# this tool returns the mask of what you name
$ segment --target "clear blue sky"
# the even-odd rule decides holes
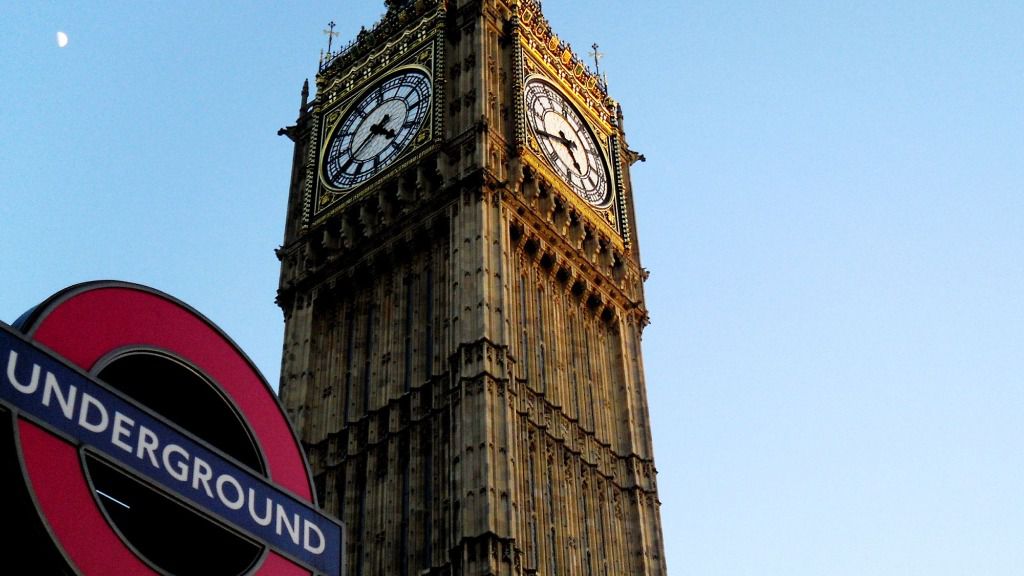
[[[933,2],[764,2],[708,1],[646,2],[546,0],[544,9],[555,30],[584,54],[598,42],[613,95],[624,107],[630,145],[648,158],[633,167],[640,239],[651,318],[644,342],[669,570],[677,576],[1024,575],[1024,3],[1017,1]],[[331,19],[345,41],[383,12],[383,1],[343,2],[19,2],[0,0],[0,275],[0,319],[9,322],[46,296],[78,281],[107,278],[143,283],[176,296],[208,316],[239,343],[273,384],[278,378],[283,322],[274,299],[292,148],[276,131],[295,120],[303,80],[313,76]],[[69,45],[58,49],[55,33],[67,32]]]

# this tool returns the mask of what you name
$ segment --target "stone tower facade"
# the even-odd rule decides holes
[[[346,524],[349,575],[662,575],[666,574],[649,416],[641,354],[641,334],[647,320],[628,168],[639,156],[627,148],[620,109],[602,83],[554,33],[534,0],[391,0],[385,17],[342,49],[323,58],[311,101],[306,88],[297,123],[282,130],[295,144],[278,298],[286,319],[280,397],[307,451],[322,506]]]

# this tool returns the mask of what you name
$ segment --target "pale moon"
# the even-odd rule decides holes
[[[67,46],[69,40],[67,34],[62,31],[57,31],[56,38],[58,47],[62,48]]]

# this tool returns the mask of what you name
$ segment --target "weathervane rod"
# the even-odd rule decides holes
[[[600,68],[599,66],[600,60],[605,54],[598,51],[599,45],[595,42],[592,46],[593,51],[588,54],[594,58],[595,68],[595,74],[600,78]]]
[[[322,32],[328,36],[328,43],[327,52],[329,56],[331,53],[332,43],[333,37],[340,35],[340,33],[334,31],[335,23],[332,19],[328,24],[329,29],[322,30],[324,31]]]

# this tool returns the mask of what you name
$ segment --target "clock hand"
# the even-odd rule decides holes
[[[373,140],[375,136],[380,135],[384,136],[389,139],[393,139],[397,133],[392,129],[385,129],[384,127],[390,120],[390,114],[385,114],[383,118],[377,123],[371,125],[369,129],[369,134],[359,146],[355,148],[348,163],[345,167],[358,157],[360,152]]]
[[[371,125],[369,129],[369,135],[355,148],[347,161],[341,166],[340,170],[343,174],[354,163],[359,156],[360,152],[373,140],[375,136],[380,135],[384,136],[389,139],[394,139],[396,133],[394,129],[385,129],[386,124],[390,121],[390,115],[386,113],[379,122]]]
[[[371,125],[371,132],[357,148],[353,152],[349,161],[350,162],[357,157],[361,151],[365,148],[368,143],[373,140],[378,133],[374,131]]]
[[[386,129],[384,128],[390,120],[390,115],[386,113],[379,123],[371,125],[370,130],[371,134],[376,134],[383,135],[392,140],[396,135],[395,129]]]
[[[578,162],[575,158],[571,149],[567,147],[567,150],[573,162],[573,165],[577,172],[578,172],[582,173],[582,169],[579,163]]]
[[[376,135],[380,134],[382,133],[375,129],[377,125],[371,125],[370,134],[364,139],[362,143],[354,149],[346,162],[341,166],[340,171],[341,173],[345,173],[348,169],[356,160],[363,149],[373,140]]]
[[[577,146],[575,142],[565,137],[564,132],[560,131],[558,136],[554,134],[538,129],[535,131],[539,135],[545,136],[556,140],[563,144],[566,148],[573,149]]]
[[[563,143],[569,150],[575,149],[577,146],[576,142],[572,140],[565,136],[564,131],[559,131],[559,138]]]
[[[574,166],[577,172],[582,172],[581,166],[576,159],[573,150],[576,146],[576,142],[568,140],[565,136],[563,131],[559,131],[559,135],[561,140],[565,143],[566,148],[573,162],[573,166]]]
[[[577,171],[582,173],[582,169],[573,152],[573,149],[577,148],[576,142],[565,136],[564,131],[559,131],[558,135],[553,134],[539,129],[535,129],[537,134],[553,139],[561,143],[566,149],[572,160],[573,166]]]

